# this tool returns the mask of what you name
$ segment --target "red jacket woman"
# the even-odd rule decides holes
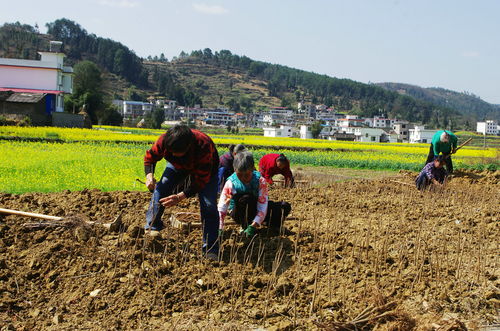
[[[294,179],[290,167],[290,163],[284,154],[271,153],[263,156],[259,162],[259,170],[261,174],[266,180],[269,184],[273,184],[272,178],[274,175],[279,174],[283,175],[285,178],[285,187],[293,187],[294,183]]]

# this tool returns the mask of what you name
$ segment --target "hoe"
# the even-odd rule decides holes
[[[68,222],[72,223],[76,221],[80,221],[78,217],[60,217],[41,214],[35,213],[26,212],[15,210],[0,208],[0,214],[14,215],[37,218],[45,221],[46,222],[32,223],[28,223],[24,226],[34,227],[51,226],[65,226]],[[96,224],[104,226],[107,229],[111,231],[119,231],[122,224],[122,212],[110,223],[103,223],[92,221],[82,221],[85,223],[91,225]]]

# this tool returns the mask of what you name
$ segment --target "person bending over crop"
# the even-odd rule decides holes
[[[442,167],[445,165],[447,156],[439,155],[437,158],[425,165],[425,166],[415,180],[416,186],[419,190],[424,190],[432,185],[435,187],[443,187],[447,176],[447,171]]]
[[[218,207],[220,223],[219,230],[223,230],[225,218],[228,212],[234,220],[241,225],[246,236],[251,237],[255,234],[257,228],[264,224],[272,228],[277,229],[281,227],[283,220],[287,217],[291,210],[291,205],[286,202],[278,202],[268,201],[268,195],[267,182],[255,168],[253,155],[246,150],[235,155],[234,160],[234,167],[235,171],[228,179],[225,184],[219,199]]]
[[[229,152],[227,152],[221,156],[219,161],[218,178],[218,182],[219,191],[220,193],[228,177],[233,174],[234,170],[233,163],[235,155],[239,152],[246,150],[245,146],[241,144],[235,145],[230,145]]]
[[[457,148],[457,143],[458,139],[451,131],[445,130],[441,130],[436,132],[433,136],[428,156],[425,164],[432,162],[436,157],[441,154],[448,157],[445,160],[447,172],[451,174],[453,171],[453,166],[452,162],[451,155],[455,153]]]
[[[262,157],[259,162],[259,170],[261,174],[271,186],[273,183],[272,177],[277,174],[282,174],[285,178],[285,187],[294,187],[294,178],[291,171],[290,167],[290,163],[284,154],[270,153],[272,154],[267,154]]]
[[[162,134],[150,149],[146,151],[144,162],[146,177],[146,185],[153,193],[146,216],[145,230],[161,230],[163,226],[161,219],[164,209],[174,206],[183,200],[198,194],[200,205],[201,218],[203,223],[203,250],[211,260],[217,258],[218,250],[218,233],[219,215],[217,209],[217,173],[219,162],[219,157],[215,144],[207,135],[197,130],[191,129],[185,125],[177,125],[168,129],[166,133]],[[168,162],[159,182],[154,179],[155,164],[164,157]],[[174,189],[185,180],[190,175],[190,185],[181,193],[173,194]]]

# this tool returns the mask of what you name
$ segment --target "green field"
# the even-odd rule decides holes
[[[98,130],[47,128],[27,128],[23,131],[16,128],[0,127],[0,135],[4,136],[0,143],[0,191],[12,193],[35,192],[52,192],[66,190],[77,190],[97,188],[105,191],[122,190],[145,190],[144,185],[137,182],[136,178],[143,179],[143,156],[151,144],[162,131],[132,129],[116,128],[102,128]],[[404,170],[420,171],[425,161],[428,149],[428,145],[390,144],[367,144],[347,142],[333,142],[279,138],[275,140],[261,137],[213,136],[217,144],[244,142],[253,151],[257,160],[264,154],[284,151],[291,161],[293,169],[300,166],[317,166],[343,168],[384,170]],[[498,155],[496,149],[464,148],[454,158],[455,168],[483,169],[496,170],[498,166]],[[301,147],[317,148],[310,151],[290,150],[295,141]],[[13,137],[36,138],[40,141],[6,140]],[[157,167],[157,178],[166,164],[163,160]],[[219,146],[219,155],[226,151],[226,147]],[[252,142],[260,147],[252,149]],[[55,139],[60,142],[51,142]]]

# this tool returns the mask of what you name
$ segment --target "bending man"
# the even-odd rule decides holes
[[[446,170],[442,167],[444,166],[446,157],[440,154],[437,158],[427,164],[422,170],[416,179],[415,182],[417,189],[424,190],[432,185],[435,187],[443,187],[447,174]]]
[[[453,166],[451,156],[451,154],[455,154],[457,146],[457,138],[451,131],[445,130],[441,130],[436,132],[433,136],[426,164],[432,162],[441,152],[445,157],[446,169],[448,173],[452,174],[453,170]]]
[[[146,185],[153,193],[146,216],[146,223],[145,228],[151,230],[161,230],[163,226],[161,219],[164,209],[177,205],[180,201],[198,194],[200,205],[201,218],[203,223],[203,249],[209,259],[216,259],[218,252],[218,228],[219,220],[216,202],[217,196],[217,173],[219,162],[218,152],[212,140],[205,134],[197,130],[191,129],[185,125],[176,125],[160,136],[150,149],[146,153],[144,160],[146,179]],[[164,157],[168,162],[159,182],[157,184],[154,176],[155,164]],[[178,194],[173,194],[174,190],[179,184],[183,183],[188,176],[190,176],[190,185]]]

